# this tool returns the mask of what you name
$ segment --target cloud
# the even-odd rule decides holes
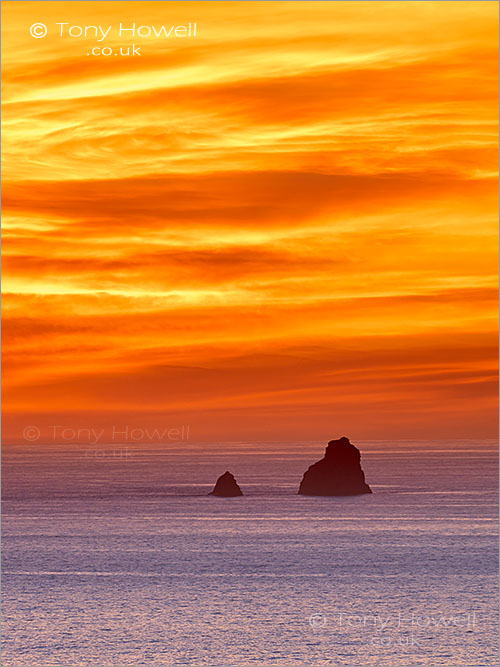
[[[12,434],[28,414],[69,416],[131,414],[144,422],[168,411],[200,423],[200,437],[232,438],[258,434],[274,439],[338,425],[363,424],[380,434],[429,431],[455,435],[493,432],[497,269],[497,18],[494,3],[381,3],[368,15],[349,3],[270,3],[263,17],[246,3],[198,3],[199,40],[188,43],[147,42],[147,58],[98,61],[84,55],[90,42],[30,39],[20,3],[7,3],[3,9],[9,21],[4,61],[3,232],[5,415]],[[108,23],[126,19],[117,3],[69,3],[67,20],[79,24]],[[142,3],[144,24],[165,22],[157,3]],[[45,3],[36,19],[54,25],[58,3]],[[171,3],[169,20],[183,22],[185,3]]]

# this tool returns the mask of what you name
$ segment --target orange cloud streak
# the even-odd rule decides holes
[[[197,21],[197,40],[143,39],[141,58],[98,58],[85,55],[97,41],[56,36],[56,21],[79,25],[166,24],[164,2],[3,2],[3,368],[4,431],[8,440],[18,441],[26,424],[88,426],[127,422],[138,426],[190,423],[196,440],[326,438],[344,431],[357,438],[438,437],[492,437],[496,434],[497,228],[497,2],[168,2],[168,25]],[[43,40],[29,36],[31,23],[45,22],[50,32]],[[119,45],[115,34],[105,45]]]

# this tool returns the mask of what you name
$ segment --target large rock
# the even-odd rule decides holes
[[[337,440],[333,440],[328,443],[324,458],[310,466],[304,475],[298,493],[303,495],[326,496],[347,496],[373,493],[365,480],[365,476],[360,463],[360,452],[345,436]]]
[[[229,497],[242,496],[243,494],[233,475],[228,471],[227,471],[218,478],[214,488],[210,495],[221,497]]]

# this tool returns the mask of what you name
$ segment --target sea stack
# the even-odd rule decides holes
[[[214,488],[210,495],[221,497],[231,497],[242,496],[243,494],[233,475],[228,471],[227,471],[218,478]]]
[[[360,463],[360,452],[345,436],[339,439],[330,441],[327,446],[324,458],[310,466],[304,475],[298,493],[303,495],[322,496],[347,496],[373,493],[365,480],[365,476]]]

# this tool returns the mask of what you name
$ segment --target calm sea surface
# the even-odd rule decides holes
[[[497,620],[498,480],[497,454],[494,442],[407,442],[394,444],[356,441],[362,452],[362,464],[374,495],[349,498],[313,498],[296,495],[304,469],[323,455],[324,445],[291,443],[227,444],[221,454],[216,445],[177,444],[133,445],[4,446],[3,459],[3,665],[22,666],[263,666],[477,666],[498,664]],[[227,469],[234,473],[246,496],[231,500],[207,496],[218,476]]]

